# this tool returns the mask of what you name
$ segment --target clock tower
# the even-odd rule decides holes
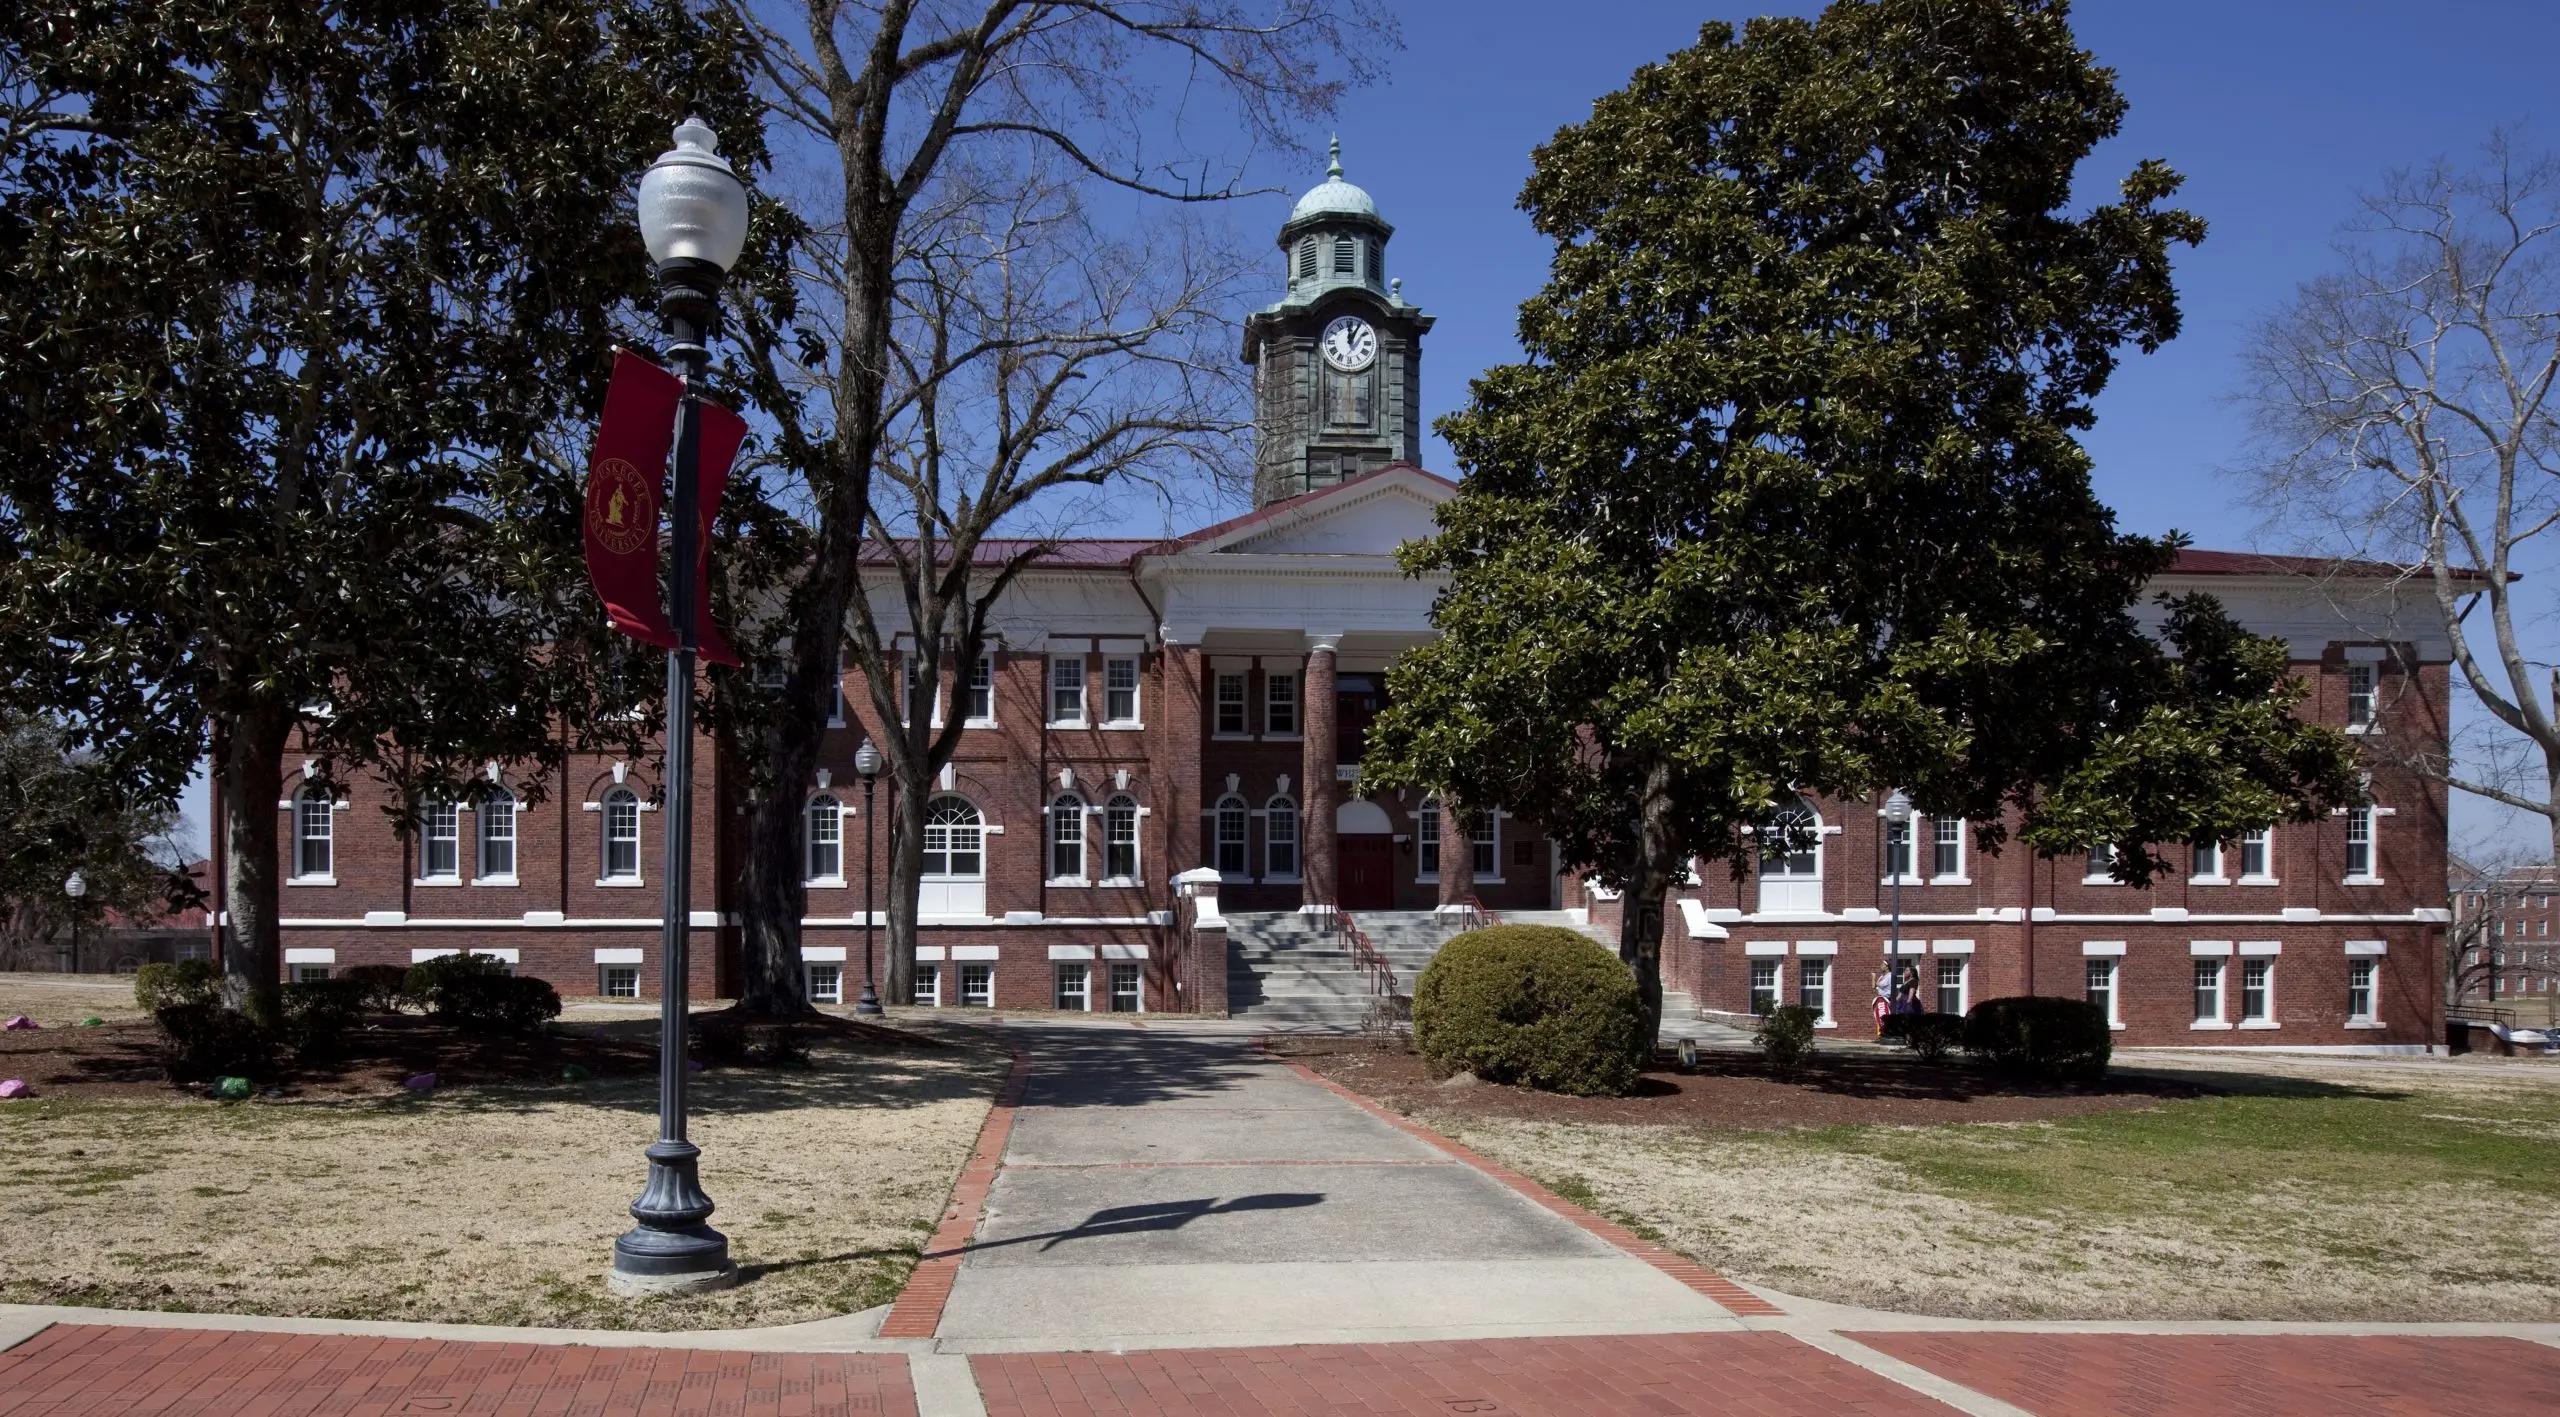
[[[1255,498],[1258,506],[1333,484],[1393,463],[1416,461],[1420,453],[1419,343],[1433,319],[1401,298],[1401,281],[1387,279],[1383,254],[1393,231],[1364,189],[1343,180],[1338,138],[1333,144],[1327,180],[1302,195],[1278,236],[1287,286],[1282,299],[1246,318],[1242,358],[1255,367],[1257,446]]]

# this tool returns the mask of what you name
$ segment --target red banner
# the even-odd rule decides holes
[[[661,606],[658,571],[660,510],[677,409],[684,387],[681,379],[630,351],[617,349],[601,423],[591,456],[584,511],[584,552],[592,583],[616,630],[661,648],[675,645],[675,632]]]
[[[700,431],[698,469],[699,528],[695,573],[696,605],[694,627],[702,659],[734,668],[741,667],[743,661],[725,639],[713,618],[711,602],[709,557],[715,521],[730,470],[747,430],[743,419],[733,411],[704,400],[700,404]]]

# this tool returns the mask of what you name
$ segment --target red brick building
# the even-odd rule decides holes
[[[929,806],[917,1003],[1223,1012],[1226,944],[1204,951],[1179,921],[1173,876],[1207,866],[1224,912],[1427,910],[1469,890],[1492,910],[1581,910],[1608,926],[1617,907],[1566,877],[1533,824],[1497,810],[1463,841],[1415,794],[1358,792],[1360,745],[1395,655],[1426,638],[1435,583],[1401,574],[1393,549],[1424,533],[1454,485],[1419,468],[1418,352],[1431,322],[1384,273],[1389,227],[1337,167],[1282,228],[1285,295],[1245,323],[1263,409],[1258,509],[1176,539],[1066,542],[1016,582],[997,611],[998,649],[982,664],[911,696],[908,712],[965,713],[969,727]],[[1904,944],[1946,1006],[2020,992],[2086,994],[2107,1004],[2131,1043],[2422,1047],[2439,1027],[2437,937],[2446,915],[2443,789],[2376,766],[2374,807],[2196,852],[2190,877],[2141,892],[2112,884],[2083,863],[1978,854],[1967,824],[1921,820],[1903,876]],[[496,952],[574,994],[654,994],[662,843],[654,762],[585,759],[538,785],[493,766],[482,792],[429,809],[419,834],[396,836],[364,786],[334,796],[294,778],[281,798],[285,958],[295,971],[413,960],[457,948]],[[1862,1030],[1889,929],[1891,874],[1877,804],[1814,801],[1822,845],[1736,883],[1715,872],[1681,897],[1666,949],[1671,983],[1704,1009],[1742,1012],[1778,1000],[1812,1000],[1842,1029]],[[2254,629],[2286,637],[2315,693],[2305,710],[2357,732],[2444,743],[2447,647],[2427,601],[2384,577],[2313,580],[2308,565],[2191,551],[2158,589],[2213,589]],[[854,754],[868,732],[868,693],[849,676],[807,800],[805,949],[819,997],[849,999],[861,976],[864,851],[887,857],[888,797],[866,814]],[[694,989],[723,992],[734,952],[740,796],[706,741],[695,786]],[[900,600],[883,584],[883,624]]]

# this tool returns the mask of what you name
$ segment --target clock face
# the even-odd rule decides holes
[[[1348,373],[1364,369],[1373,362],[1377,351],[1377,338],[1374,329],[1365,321],[1355,316],[1344,316],[1331,321],[1322,333],[1321,346],[1326,361],[1335,368]]]

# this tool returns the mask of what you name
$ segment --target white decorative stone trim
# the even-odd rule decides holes
[[[836,963],[846,962],[848,956],[847,946],[820,946],[804,945],[801,952],[805,962]]]
[[[302,964],[333,964],[337,961],[335,947],[287,947],[284,952],[284,962],[289,965]]]
[[[2245,957],[2272,957],[2281,955],[2281,941],[2241,941],[2237,946],[2238,955]]]
[[[1975,942],[1971,940],[1938,940],[1931,943],[1932,953],[1939,955],[1970,956],[1975,952]]]
[[[489,956],[513,965],[520,963],[520,951],[513,947],[474,946],[467,951],[455,948],[418,947],[410,950],[412,964],[464,953]]]
[[[1095,953],[1091,945],[1070,945],[1052,944],[1047,947],[1047,957],[1052,961],[1087,962],[1093,959]]]
[[[946,959],[946,947],[938,945],[919,945],[916,949],[916,958],[921,962],[940,962]]]
[[[2231,956],[2234,952],[2234,943],[2228,940],[2192,940],[2190,944],[2190,956],[2199,958]]]
[[[994,962],[998,957],[998,947],[994,945],[954,945],[950,947],[950,959],[955,962]]]
[[[1143,960],[1149,957],[1148,948],[1144,943],[1129,944],[1103,943],[1097,947],[1101,958],[1108,960]]]
[[[2383,956],[2387,954],[2388,942],[2384,940],[2374,939],[2350,940],[2344,942],[2344,952],[2346,956],[2363,957]]]
[[[1787,941],[1746,941],[1744,948],[1746,957],[1754,958],[1769,957],[1784,957],[1788,951]]]
[[[593,952],[593,962],[599,965],[638,965],[644,963],[644,950],[638,947],[596,947]]]
[[[379,911],[367,910],[362,917],[362,923],[368,926],[396,926],[406,923],[408,917],[406,911],[394,910],[385,910]]]
[[[1838,955],[1838,942],[1830,940],[1800,940],[1795,943],[1795,953],[1801,957],[1832,957]]]
[[[2126,953],[2126,941],[2084,941],[2081,951],[2084,957],[2107,957],[2122,958]]]

